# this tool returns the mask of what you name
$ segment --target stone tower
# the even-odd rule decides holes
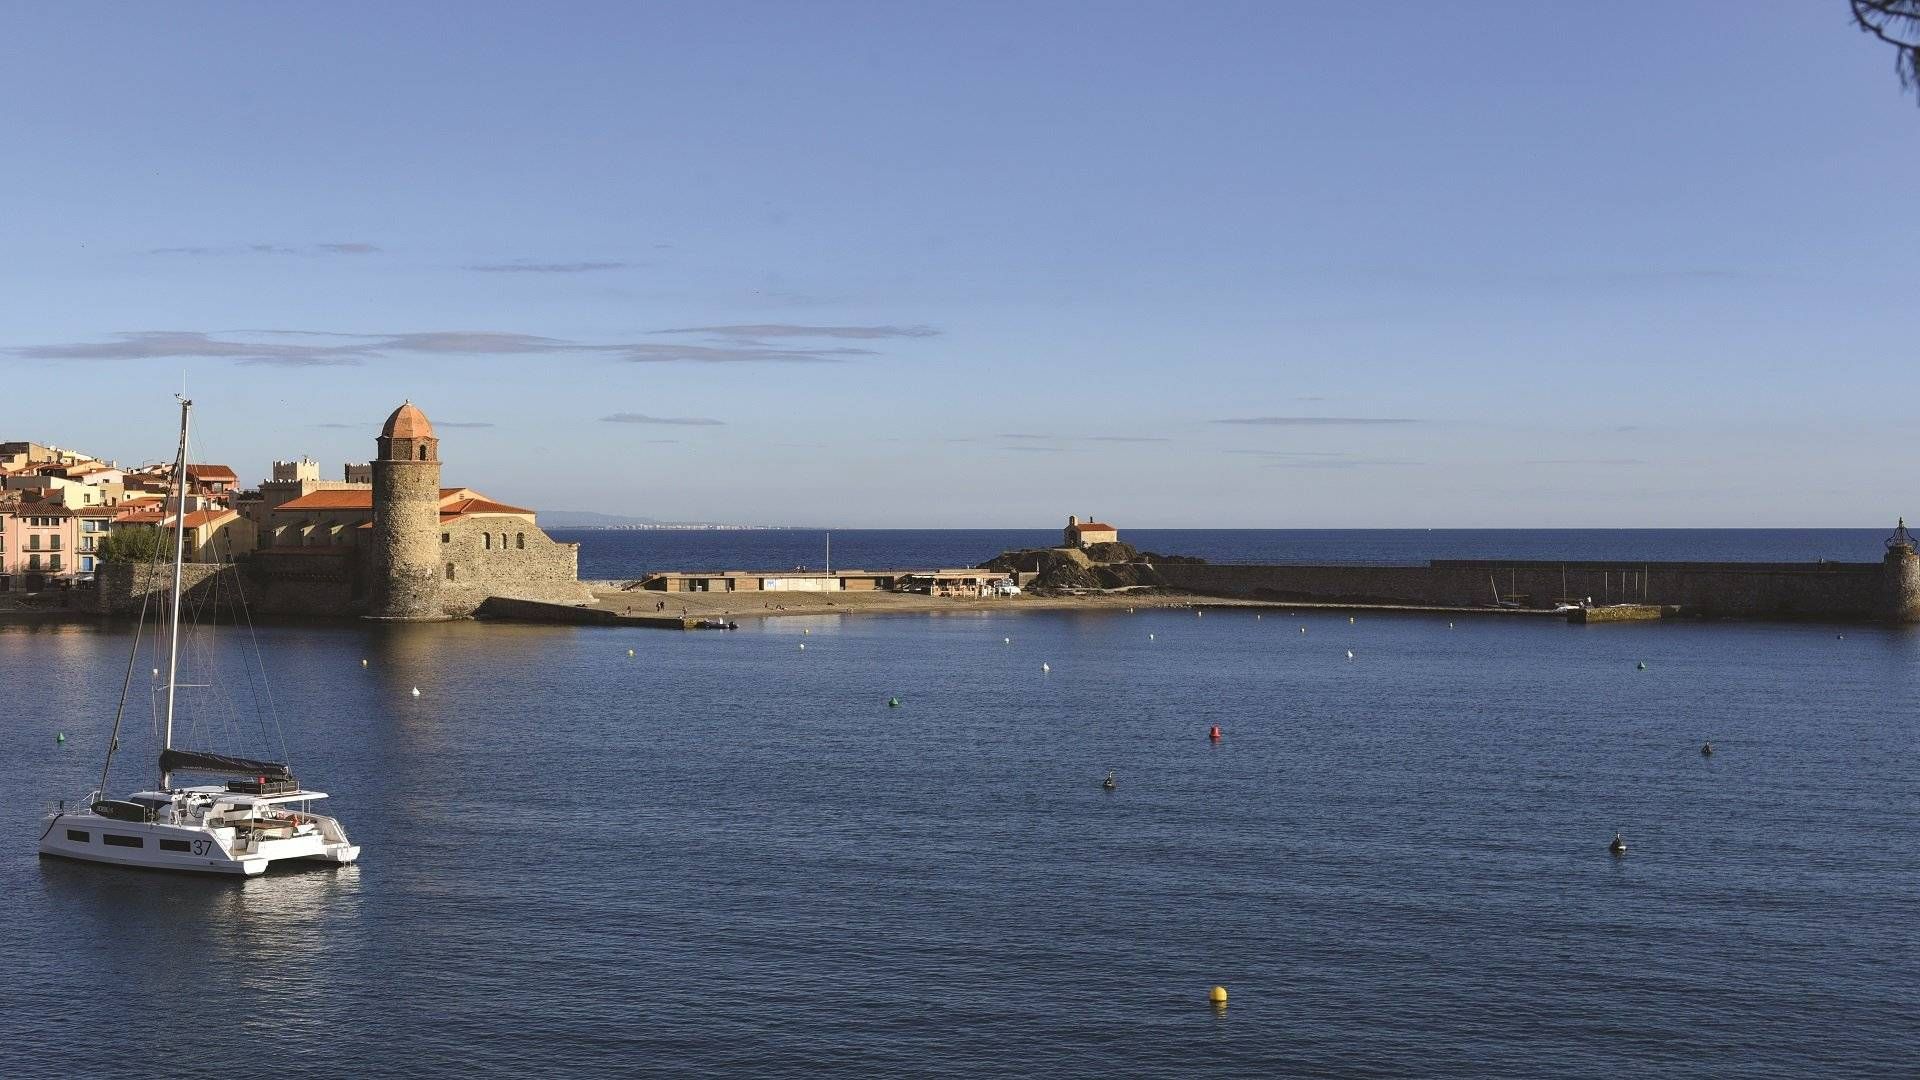
[[[1899,623],[1920,623],[1920,553],[1916,553],[1916,543],[1901,519],[1894,534],[1886,541],[1880,602],[1882,618]]]
[[[372,465],[373,522],[369,568],[372,575],[370,617],[389,619],[440,619],[439,508],[440,463],[435,434],[425,414],[408,400],[391,414],[377,439],[377,453]]]

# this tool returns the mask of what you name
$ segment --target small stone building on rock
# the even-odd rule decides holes
[[[1070,514],[1064,533],[1064,546],[1070,548],[1082,548],[1096,544],[1118,542],[1118,530],[1112,525],[1090,520],[1082,521],[1076,516]]]

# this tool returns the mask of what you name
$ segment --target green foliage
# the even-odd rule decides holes
[[[104,561],[125,561],[135,563],[150,562],[158,556],[164,544],[163,532],[158,528],[153,526],[136,526],[112,530],[98,546],[97,554]]]

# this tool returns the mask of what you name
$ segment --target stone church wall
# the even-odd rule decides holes
[[[442,524],[440,531],[440,599],[444,613],[459,616],[472,615],[489,596],[562,603],[583,603],[592,600],[592,593],[578,581],[578,544],[555,542],[535,525],[520,517],[477,515]]]

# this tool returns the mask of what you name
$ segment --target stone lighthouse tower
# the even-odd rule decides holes
[[[432,619],[441,618],[439,560],[439,504],[440,464],[435,434],[425,414],[408,400],[390,415],[377,439],[377,455],[372,463],[373,515],[370,566],[372,576],[370,617],[389,619]]]

